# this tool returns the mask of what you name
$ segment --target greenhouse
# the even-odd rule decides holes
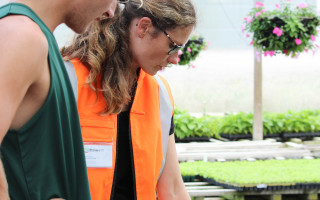
[[[0,5],[0,48],[4,49],[0,56],[0,92],[7,95],[0,98],[2,125],[1,133],[0,188],[0,199],[31,200],[88,200],[211,200],[320,200],[320,4],[320,0],[132,0],[76,1],[22,0],[1,0]],[[20,36],[18,29],[25,34],[23,26],[12,26],[11,20],[33,28],[25,36],[15,38],[26,46],[7,48],[10,35]],[[41,65],[26,55],[31,54],[42,59],[43,70],[31,66]],[[98,14],[85,28],[85,14]],[[97,13],[103,3],[108,3],[108,11]],[[44,9],[45,2],[56,6]],[[34,46],[42,46],[36,55]],[[75,5],[81,2],[89,7]],[[11,58],[20,56],[23,61]],[[74,15],[82,9],[82,15]],[[97,3],[96,8],[88,9]],[[26,80],[24,73],[31,78]]]

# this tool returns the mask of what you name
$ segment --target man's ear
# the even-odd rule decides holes
[[[143,17],[139,20],[138,21],[136,25],[137,27],[136,31],[137,30],[138,37],[142,38],[143,37],[151,30],[152,26],[152,22],[150,18],[148,17]]]

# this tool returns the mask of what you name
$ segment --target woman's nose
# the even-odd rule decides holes
[[[168,57],[168,62],[174,64],[178,64],[179,60],[179,56],[177,51],[176,53],[173,54]]]

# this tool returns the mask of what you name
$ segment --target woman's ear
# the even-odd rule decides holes
[[[137,27],[137,34],[139,38],[143,38],[146,34],[147,33],[151,30],[152,26],[152,22],[150,18],[148,17],[142,17],[142,18],[138,20],[136,25]]]

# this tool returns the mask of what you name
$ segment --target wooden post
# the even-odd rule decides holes
[[[254,111],[253,132],[253,140],[263,140],[263,120],[262,114],[263,116],[262,109],[262,59],[261,54],[257,55],[256,52],[257,51],[254,47],[254,97]],[[263,0],[254,0],[254,7],[257,1],[262,3],[265,1]]]
[[[262,107],[262,59],[261,54],[256,55],[256,50],[254,47],[254,111],[253,130],[253,140],[263,140],[263,134]]]

